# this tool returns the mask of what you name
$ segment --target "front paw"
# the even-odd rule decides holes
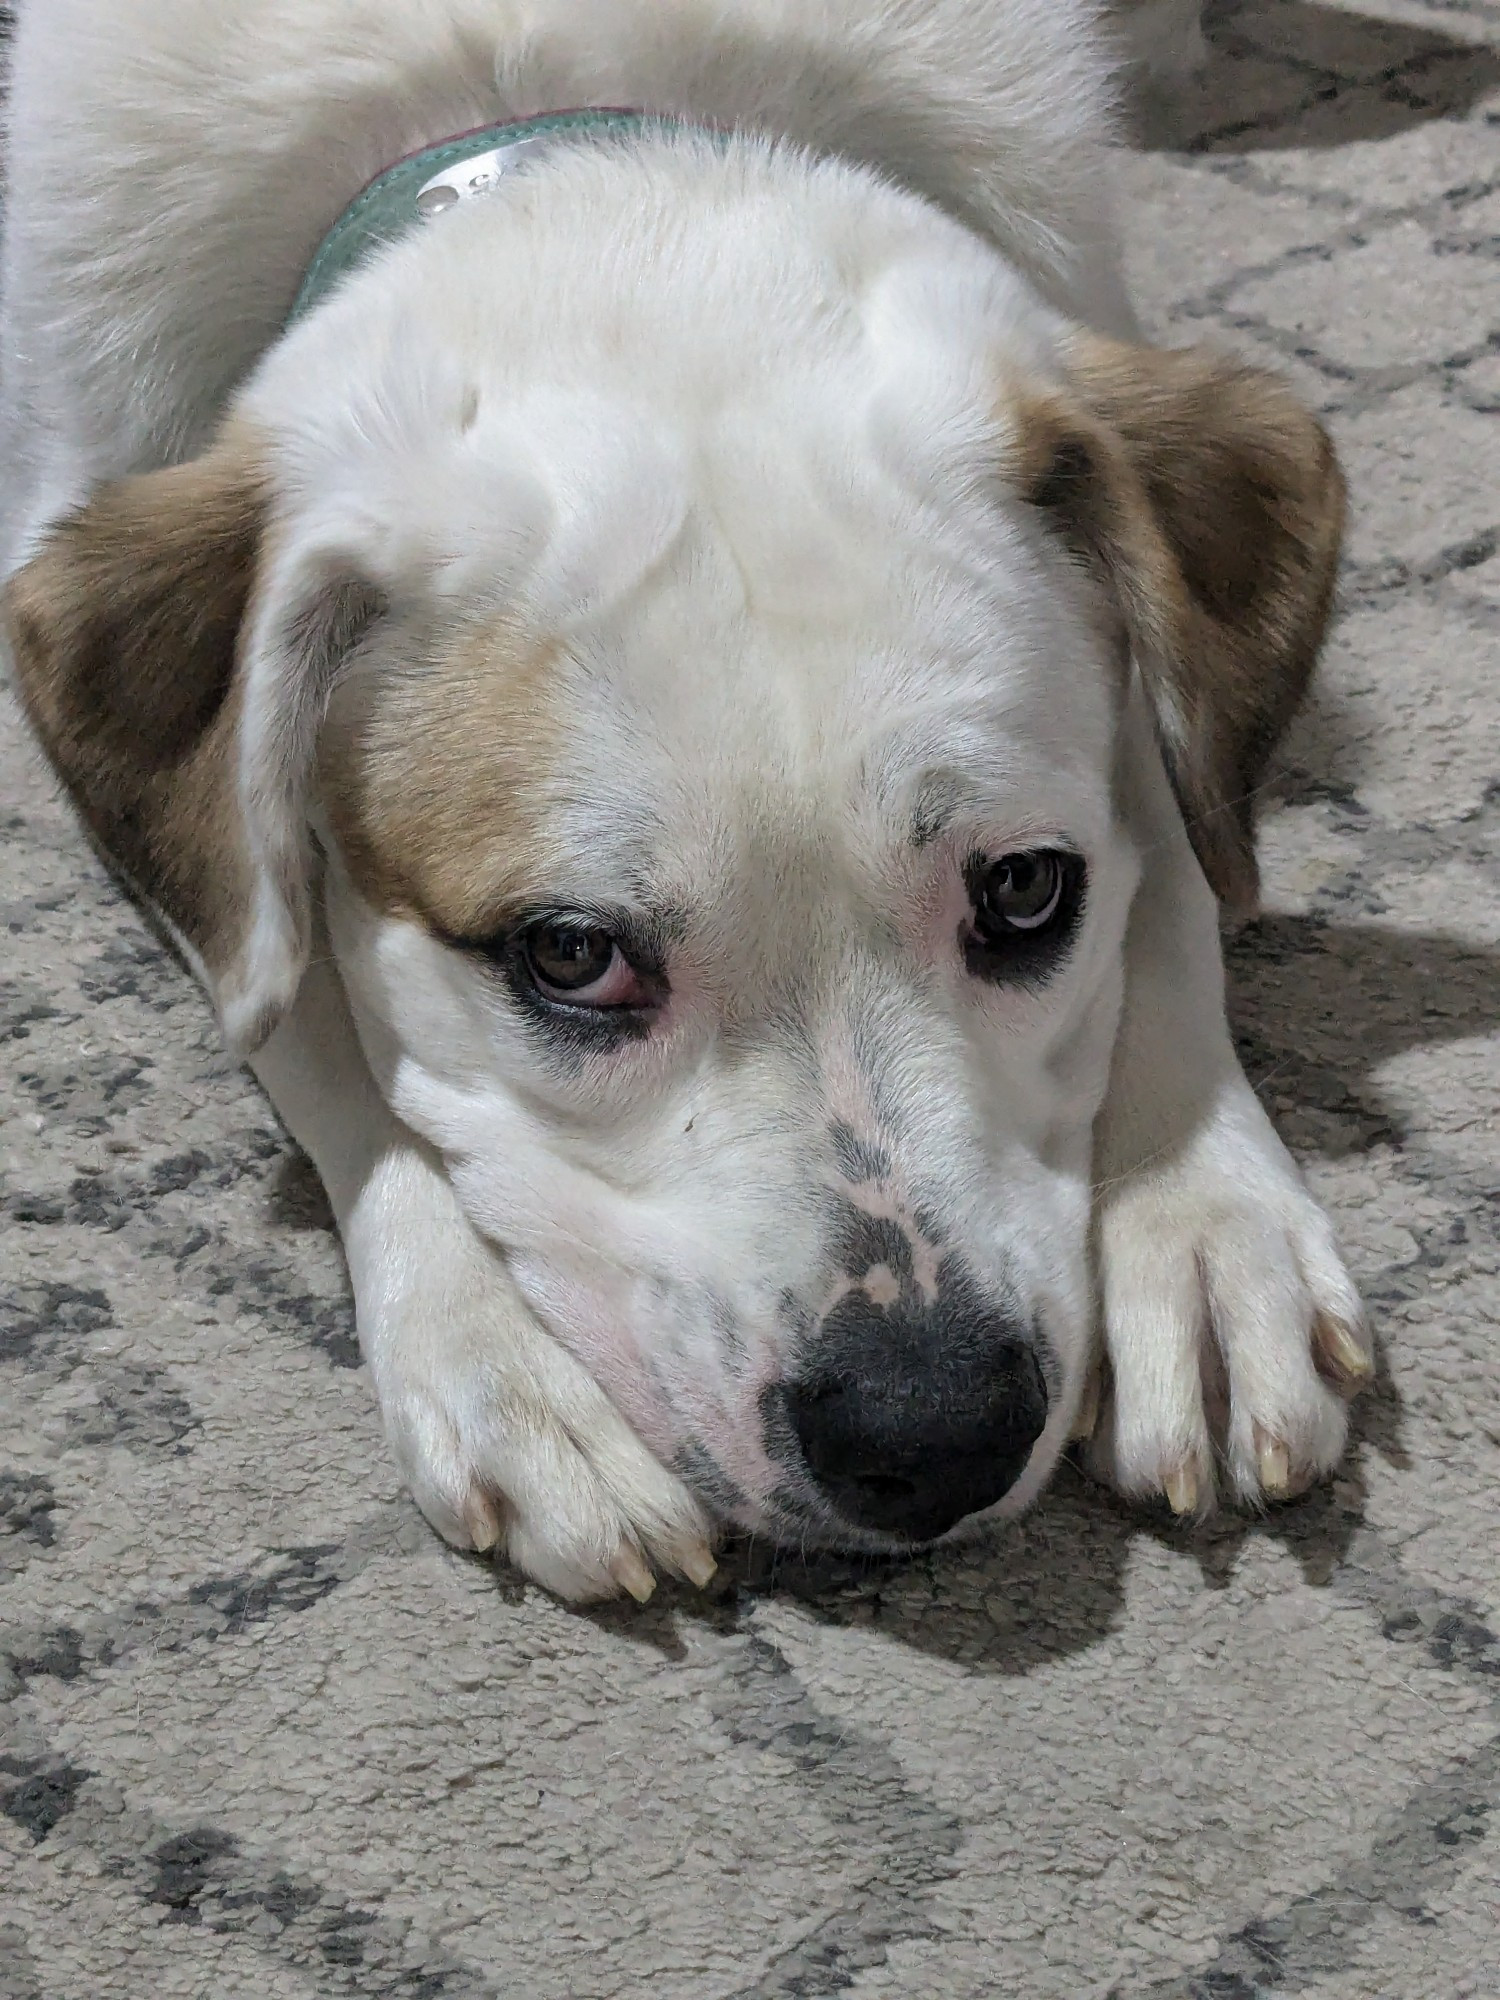
[[[477,1241],[417,1296],[384,1303],[379,1325],[362,1328],[388,1433],[413,1497],[433,1527],[456,1547],[499,1551],[527,1575],[567,1601],[591,1601],[625,1592],[644,1602],[654,1589],[653,1565],[704,1586],[714,1572],[710,1524],[693,1494],[649,1453],[582,1366],[539,1325],[513,1289],[502,1260]]]
[[[1129,1496],[1166,1498],[1176,1514],[1206,1514],[1221,1486],[1238,1502],[1254,1507],[1295,1494],[1334,1469],[1347,1441],[1347,1400],[1372,1378],[1373,1362],[1362,1307],[1335,1244],[1332,1231],[1248,1086],[1238,1079],[1200,1131],[1171,1155],[1107,1176],[1098,1196],[1097,1235],[1107,1387],[1084,1400],[1085,1465]]]

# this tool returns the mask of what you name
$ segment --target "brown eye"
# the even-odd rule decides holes
[[[554,1008],[613,1015],[618,1022],[635,1011],[656,1007],[665,995],[665,983],[659,974],[643,973],[612,931],[582,915],[563,914],[538,919],[512,938],[513,962],[528,989]]]
[[[612,934],[599,927],[547,920],[532,927],[526,934],[522,945],[528,969],[539,985],[573,998],[607,980],[619,951]]]
[[[1064,856],[1044,850],[1004,855],[983,873],[975,913],[981,931],[1017,931],[1033,933],[1043,930],[1059,912],[1064,896]]]
[[[993,858],[974,856],[964,872],[973,912],[959,939],[967,967],[974,976],[995,984],[1033,985],[1045,981],[1063,960],[1074,936],[1084,905],[1086,871],[1082,856],[1065,849],[1014,850]]]
[[[670,993],[662,942],[651,926],[625,917],[618,923],[585,910],[556,908],[486,933],[448,935],[447,943],[501,977],[513,1001],[552,1032],[621,1038],[645,1035],[660,1019]]]

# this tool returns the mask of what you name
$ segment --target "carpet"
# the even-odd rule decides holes
[[[707,1596],[664,1585],[651,1605],[578,1612],[433,1539],[398,1488],[358,1356],[339,1257],[319,1191],[247,1076],[225,1058],[204,1001],[94,864],[6,703],[0,759],[0,1993],[7,2000],[380,1995],[407,2000],[820,2000],[825,1994],[951,2000],[1455,2000],[1500,1994],[1500,1354],[1500,1146],[1500,5],[1484,0],[1342,6],[1259,0],[1210,13],[1211,62],[1196,88],[1141,115],[1141,143],[1124,164],[1134,279],[1150,325],[1169,340],[1214,337],[1282,366],[1338,433],[1354,498],[1340,613],[1317,696],[1286,749],[1264,831],[1268,909],[1230,948],[1234,1021],[1264,1098],[1331,1209],[1375,1315],[1382,1368],[1337,1481],[1266,1519],[1188,1528],[1124,1508],[1067,1470],[1036,1514],[972,1550],[881,1568],[733,1551]]]

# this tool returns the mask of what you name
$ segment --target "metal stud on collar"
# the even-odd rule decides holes
[[[416,208],[421,217],[428,219],[476,196],[492,192],[503,177],[543,152],[551,150],[561,141],[574,136],[570,131],[519,138],[445,168],[422,186],[416,197]]]

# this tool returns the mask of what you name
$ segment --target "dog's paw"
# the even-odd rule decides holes
[[[387,1303],[380,1327],[363,1331],[389,1437],[414,1498],[432,1526],[455,1547],[499,1551],[528,1576],[568,1601],[591,1601],[625,1592],[644,1602],[654,1590],[653,1568],[681,1575],[702,1587],[714,1573],[710,1523],[692,1493],[648,1452],[581,1365],[541,1327],[515,1292],[502,1261],[475,1240],[471,1252],[417,1296]]]
[[[1193,1142],[1174,1155],[1114,1177],[1098,1195],[1098,1250],[1108,1386],[1090,1384],[1077,1426],[1088,1468],[1132,1497],[1164,1496],[1177,1514],[1206,1514],[1221,1486],[1240,1503],[1255,1506],[1294,1495],[1334,1468],[1347,1440],[1347,1400],[1371,1379],[1373,1363],[1363,1311],[1327,1223],[1248,1086],[1238,1080]]]

